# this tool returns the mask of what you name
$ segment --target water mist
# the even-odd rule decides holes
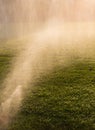
[[[95,31],[95,25],[93,21],[94,17],[94,8],[90,9],[93,2],[93,8],[95,4],[92,0],[90,2],[87,0],[83,0],[83,3],[79,1],[75,2],[75,0],[68,1],[68,0],[63,1],[61,0],[54,0],[46,2],[43,0],[38,0],[34,2],[33,0],[28,0],[26,5],[25,0],[20,2],[16,0],[16,2],[11,2],[0,0],[0,2],[2,5],[2,16],[0,16],[2,22],[1,25],[8,23],[12,28],[7,27],[8,31],[12,31],[13,30],[15,39],[18,37],[24,39],[28,39],[26,44],[23,44],[24,48],[19,51],[19,53],[15,59],[11,71],[7,76],[3,84],[5,87],[2,92],[2,100],[0,108],[0,125],[1,129],[5,129],[11,120],[15,115],[19,109],[23,98],[24,92],[28,87],[31,81],[32,86],[35,80],[39,79],[42,73],[46,73],[47,71],[51,71],[55,66],[59,64],[63,65],[69,65],[72,58],[79,56],[82,57],[94,57],[94,49],[95,47],[94,42],[88,42],[94,40]],[[12,32],[8,36],[8,32],[3,32],[8,38],[12,37]],[[87,10],[86,14],[90,10],[87,16],[81,12],[84,10]],[[10,25],[11,20],[14,24]],[[12,5],[12,9],[10,9],[10,5]],[[20,8],[21,10],[21,14],[19,14]],[[15,24],[17,26],[12,29]],[[77,10],[77,5],[80,8]],[[19,11],[16,10],[16,6],[17,7]],[[13,13],[9,12],[11,11],[13,10]],[[3,14],[5,16],[3,19]],[[90,22],[85,22],[90,20]],[[87,6],[85,6],[85,2]],[[77,11],[77,15],[76,12]]]

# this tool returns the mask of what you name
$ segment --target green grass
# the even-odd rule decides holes
[[[95,61],[93,60],[88,60],[84,59],[86,60],[77,60],[73,61],[71,65],[65,68],[61,66],[60,67],[55,69],[53,72],[43,76],[35,83],[34,88],[37,88],[33,90],[31,84],[30,85],[30,89],[26,92],[27,94],[22,103],[21,108],[19,112],[13,119],[8,129],[6,130],[95,130]],[[0,84],[2,84],[3,80],[6,76],[9,71],[10,71],[11,63],[12,56],[9,54],[1,54],[0,52]]]
[[[2,55],[0,52],[0,102],[2,98],[2,94],[1,93],[3,89],[5,86],[4,87],[3,82],[7,75],[10,71],[11,67],[11,63],[13,56],[11,54],[7,53],[6,54],[2,53]]]
[[[84,61],[77,61],[70,66],[68,67],[63,68],[63,67],[58,68],[51,73],[41,78],[39,82],[34,85],[34,87],[38,89],[36,90],[29,90],[26,97],[23,101],[21,108],[21,109],[18,114],[14,119],[9,129],[10,130],[22,130],[20,129],[27,130],[95,130],[95,62],[87,61],[88,60]]]
[[[10,70],[11,64],[12,55],[8,54],[9,53],[3,54],[0,53],[0,84],[6,76]]]

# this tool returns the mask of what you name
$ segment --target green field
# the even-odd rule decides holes
[[[17,114],[12,120],[12,121],[7,129],[8,130],[95,130],[95,59],[84,59],[78,58],[77,60],[73,60],[71,65],[66,67],[60,66],[61,67],[55,69],[50,73],[41,77],[40,77],[39,81],[35,82],[35,83],[33,87],[37,89],[33,90],[30,83],[30,89],[26,91],[26,96],[23,101],[20,110]],[[13,57],[14,56],[10,53],[5,51],[6,52],[0,53],[0,85],[3,81],[7,74],[10,70],[11,66],[11,61]],[[3,89],[1,85],[0,87],[1,91]]]

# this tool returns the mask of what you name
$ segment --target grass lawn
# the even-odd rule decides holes
[[[63,68],[61,65],[60,67],[55,69],[53,72],[46,75],[40,78],[34,85],[35,90],[31,89],[32,85],[30,83],[30,88],[27,92],[27,96],[24,99],[22,103],[21,108],[17,115],[15,116],[7,130],[95,130],[95,61],[90,59],[86,59],[84,60],[75,60],[70,66]],[[10,68],[12,56],[8,54],[0,54],[0,84],[1,84],[6,75],[10,70]]]
[[[6,76],[6,73],[7,75],[10,69],[11,65],[11,63],[12,55],[8,54],[9,53],[1,54],[0,52],[0,85],[1,83]]]

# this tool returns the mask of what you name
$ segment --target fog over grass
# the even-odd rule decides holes
[[[75,24],[64,24],[52,23],[52,21],[49,22],[49,23],[44,26],[39,30],[32,34],[32,38],[29,38],[31,36],[28,36],[28,42],[26,44],[22,44],[22,46],[24,45],[23,51],[22,49],[20,49],[18,54],[14,61],[11,71],[8,75],[4,82],[5,87],[2,94],[1,112],[0,119],[3,126],[2,127],[7,125],[10,120],[15,114],[18,110],[20,105],[23,98],[24,92],[28,87],[30,82],[33,83],[36,79],[40,78],[41,74],[44,73],[51,71],[54,67],[58,65],[62,65],[65,66],[70,64],[71,60],[72,60],[76,57],[87,58],[93,58],[94,56],[94,52],[95,48],[94,39],[93,34],[94,36],[94,31],[90,31],[84,26],[88,26],[80,24],[79,26],[83,28],[83,32],[81,28],[81,31],[76,29]],[[10,112],[15,111],[12,113]]]
[[[17,0],[15,2],[11,1],[9,2],[6,0],[0,0],[1,5],[2,5],[0,18],[1,20],[0,27],[1,39],[3,38],[13,39],[17,39],[19,36],[19,40],[23,41],[24,44],[19,43],[16,47],[21,47],[17,55],[13,61],[14,63],[12,64],[11,71],[4,80],[3,84],[4,88],[2,92],[2,100],[0,110],[1,112],[0,117],[1,127],[6,127],[10,121],[11,118],[15,115],[18,110],[23,98],[24,92],[28,87],[30,82],[34,82],[38,77],[39,79],[41,74],[51,71],[54,67],[61,64],[61,65],[65,66],[70,64],[72,60],[76,57],[87,58],[91,58],[95,56],[94,54],[95,46],[95,42],[94,35],[95,37],[94,8],[95,2],[91,0],[91,1],[84,0],[80,4],[80,1],[75,2],[74,0],[68,1],[57,0],[55,1],[50,1],[38,0],[34,2],[29,0],[27,2],[21,0],[20,2]],[[76,9],[79,8],[79,10]],[[92,7],[93,4],[93,9]],[[12,113],[13,110],[13,115]]]

